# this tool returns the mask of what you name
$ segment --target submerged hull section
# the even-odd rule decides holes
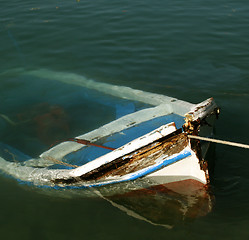
[[[208,184],[208,172],[203,166],[200,144],[195,140],[189,141],[186,134],[198,134],[199,127],[203,128],[207,115],[213,112],[216,106],[212,98],[202,103],[197,105],[166,96],[135,90],[130,88],[101,83],[71,74],[61,73],[61,74],[46,70],[21,72],[18,81],[33,83],[33,79],[37,78],[37,84],[46,85],[56,82],[53,87],[60,85],[64,96],[69,92],[68,99],[65,97],[55,100],[52,92],[44,101],[51,95],[50,104],[41,106],[42,112],[38,112],[35,104],[33,113],[27,116],[28,108],[20,116],[25,115],[25,119],[17,123],[17,116],[3,116],[0,123],[4,123],[12,131],[16,131],[15,124],[25,127],[27,122],[33,121],[34,128],[19,135],[14,132],[18,139],[19,145],[15,143],[13,139],[7,141],[8,145],[4,144],[0,145],[0,169],[5,173],[19,180],[37,186],[58,189],[104,188],[121,184],[131,185],[133,189],[141,189],[153,186],[171,184],[171,188],[175,185],[175,192],[181,192],[176,185],[182,186],[182,182],[194,185],[197,181],[200,185]],[[55,129],[53,118],[59,114],[60,126],[58,132],[64,131],[66,136],[71,136],[75,131],[70,132],[70,125],[67,119],[66,112],[74,113],[74,107],[81,101],[79,109],[87,109],[93,105],[96,113],[101,109],[101,114],[108,109],[108,123],[103,122],[104,125],[77,137],[96,144],[117,149],[113,151],[84,145],[74,142],[65,141],[44,152],[44,148],[50,138],[51,129]],[[74,118],[81,122],[80,114],[75,114]],[[27,149],[31,152],[26,152],[30,138],[33,145]],[[32,158],[22,153],[11,146],[33,156]],[[208,134],[212,131],[212,126],[206,126]],[[55,107],[60,101],[64,108]],[[45,122],[50,123],[43,132]],[[34,154],[30,149],[38,149]],[[82,124],[77,131],[84,129]],[[184,124],[186,131],[181,132]],[[27,101],[25,93],[22,98]],[[184,119],[188,119],[186,125],[184,123]],[[50,134],[41,135],[45,132]]]
[[[186,134],[181,132],[181,130],[177,130],[174,122],[159,128],[128,143],[123,146],[79,167],[57,160],[59,162],[51,163],[50,158],[32,159],[28,159],[28,156],[22,155],[17,152],[14,153],[22,158],[22,162],[9,162],[0,157],[0,165],[12,176],[26,182],[30,182],[36,185],[43,186],[43,185],[54,188],[86,188],[99,187],[141,179],[145,182],[149,182],[149,186],[161,184],[175,183],[187,180],[193,180],[198,181],[203,185],[207,184],[206,173],[201,169],[198,157],[192,149]],[[65,164],[62,169],[55,168],[59,164]],[[138,184],[137,189],[145,187]],[[6,152],[13,152],[11,148]],[[81,154],[79,149],[77,155]],[[86,147],[81,148],[84,151]]]
[[[187,135],[178,130],[176,131],[175,125],[172,123],[161,127],[107,154],[69,172],[69,174],[63,178],[53,180],[54,183],[61,187],[66,186],[97,187],[124,182],[131,181],[141,178],[153,185],[164,184],[191,179],[192,180],[198,181],[204,185],[207,183],[205,173],[200,167],[199,161],[196,155],[191,149]]]

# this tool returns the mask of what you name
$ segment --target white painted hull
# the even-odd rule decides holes
[[[164,168],[146,176],[145,178],[148,178],[156,184],[154,185],[166,185],[172,189],[174,191],[180,193],[188,194],[192,192],[193,186],[190,186],[188,190],[185,185],[183,189],[181,186],[184,181],[187,182],[192,183],[197,186],[197,190],[207,184],[206,176],[204,171],[200,169],[200,166],[199,161],[194,152],[193,153],[193,154],[179,161]],[[177,187],[177,183],[179,183],[180,187],[180,188]]]
[[[103,165],[132,152],[147,144],[166,136],[172,132],[172,126],[165,131],[166,132],[154,130],[153,137],[145,138],[150,141],[144,142],[141,139],[147,135],[149,131],[140,135],[140,140],[134,143],[134,141],[138,136],[130,139],[118,146],[118,149],[108,154],[104,154],[92,159],[90,163],[86,163],[79,165],[75,169],[57,168],[55,163],[49,159],[54,159],[60,163],[70,154],[76,153],[82,149],[87,147],[75,142],[64,142],[44,152],[37,158],[31,158],[23,162],[14,162],[12,155],[6,158],[4,154],[0,157],[0,169],[7,174],[21,181],[31,184],[59,189],[68,188],[85,188],[109,186],[111,185],[119,186],[120,183],[132,186],[132,189],[141,189],[145,186],[168,185],[177,183],[181,184],[186,181],[194,183],[198,182],[201,186],[205,186],[207,182],[204,171],[200,169],[199,161],[194,152],[188,146],[181,152],[168,156],[160,156],[153,167],[143,169],[137,172],[127,174],[121,177],[117,176],[110,178],[103,179],[96,184],[82,181],[71,183],[66,182],[57,184],[55,180],[79,179],[85,174]],[[108,94],[114,97],[145,104],[147,107],[122,116],[103,126],[88,133],[78,136],[78,138],[85,139],[89,141],[101,141],[116,134],[122,137],[125,131],[151,121],[157,119],[173,115],[179,117],[183,122],[179,121],[178,127],[180,130],[185,119],[194,120],[205,117],[208,114],[213,111],[216,106],[213,99],[209,99],[200,104],[195,105],[187,102],[166,96],[155,94],[120,86],[115,86],[104,83],[98,83],[79,76],[74,74],[58,73],[46,70],[38,70],[20,73],[30,76],[48,79],[52,81],[60,81],[64,84],[70,84],[100,92],[97,94]],[[173,121],[163,122],[160,126]]]

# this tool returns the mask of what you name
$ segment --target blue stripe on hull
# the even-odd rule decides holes
[[[112,181],[108,182],[102,182],[86,186],[82,186],[83,188],[98,187],[104,186],[112,184],[130,181],[135,180],[139,178],[143,177],[156,171],[173,163],[183,159],[191,155],[191,150],[189,149],[185,149],[180,153],[175,156],[169,157],[167,158],[163,161],[159,163],[141,170],[132,174],[130,174],[128,178],[117,180]]]

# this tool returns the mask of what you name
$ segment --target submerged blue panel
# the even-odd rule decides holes
[[[171,122],[175,122],[177,128],[181,128],[184,122],[184,118],[178,115],[174,114],[169,115],[155,118],[145,122],[139,124],[133,127],[124,130],[122,133],[118,133],[114,134],[106,139],[106,143],[108,143],[108,146],[115,148],[121,147],[123,145],[150,132],[157,128],[158,128],[163,125],[167,124]]]
[[[98,144],[114,148],[118,148],[129,142],[146,134],[161,126],[171,122],[175,122],[177,128],[181,128],[184,122],[184,118],[178,115],[174,114],[169,115],[156,118],[150,120],[124,130],[124,131],[113,134],[97,141],[97,145]],[[75,152],[69,154],[63,159],[68,163],[80,166],[97,158],[111,151],[109,150],[92,146],[87,146]]]
[[[129,128],[122,131],[106,137],[99,140],[95,143],[102,145],[114,148],[118,148],[133,140],[142,136],[148,133],[161,126],[171,122],[175,122],[177,128],[180,128],[184,122],[184,118],[178,115],[174,114],[169,115],[160,117],[152,119]],[[64,157],[63,161],[71,164],[80,166],[110,152],[111,150],[101,148],[92,146],[86,146],[77,151],[71,153]],[[15,161],[22,162],[30,159],[30,157],[10,146],[6,144],[0,143],[0,156],[9,161]],[[69,169],[71,167],[55,164],[50,167],[54,169],[63,168]],[[133,108],[131,105],[126,109],[124,107],[124,111],[120,110],[120,114],[125,112],[126,113]]]
[[[136,110],[135,105],[131,102],[129,102],[125,104],[118,104],[114,105],[116,106],[116,119],[117,119],[123,116],[127,115],[131,113],[134,113]]]
[[[6,91],[0,90],[0,95],[3,101],[1,106],[0,127],[0,141],[8,144],[33,157],[36,157],[53,145],[66,139],[86,133],[125,115],[130,114],[145,108],[151,107],[151,105],[114,96],[100,92],[96,90],[49,80],[42,77],[37,77],[26,75],[20,75],[7,78],[0,84],[7,87],[11,84],[11,88]],[[13,124],[7,119],[11,119],[15,124]],[[18,98],[12,97],[17,95]]]

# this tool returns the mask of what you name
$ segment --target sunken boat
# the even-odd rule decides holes
[[[40,153],[36,156],[30,156],[16,147],[2,141],[0,152],[0,167],[1,171],[19,181],[39,187],[44,187],[54,189],[92,189],[100,192],[104,195],[124,194],[128,192],[151,188],[156,189],[166,189],[179,194],[191,195],[196,194],[203,194],[203,190],[208,186],[209,182],[208,164],[205,158],[209,145],[194,139],[189,140],[188,135],[212,136],[214,123],[219,111],[214,99],[210,98],[198,104],[194,104],[168,96],[146,92],[126,87],[91,80],[71,74],[55,74],[49,70],[42,69],[22,72],[17,76],[23,79],[36,78],[40,81],[55,82],[62,84],[66,91],[71,87],[77,91],[80,101],[96,106],[96,112],[99,106],[113,113],[113,120],[86,133],[81,132]],[[4,126],[14,124],[6,114],[1,114],[0,123]],[[35,139],[38,145],[39,139]]]

